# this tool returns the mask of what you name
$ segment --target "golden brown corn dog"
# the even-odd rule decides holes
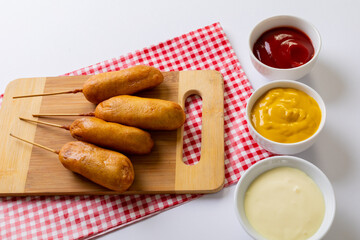
[[[164,78],[161,72],[157,69],[153,67],[141,65],[139,65],[130,68],[115,72],[110,72],[102,73],[95,75],[91,77],[84,83],[82,91],[87,100],[93,103],[97,104],[105,100],[115,96],[126,94],[131,94],[150,88],[154,87],[162,83]]]
[[[153,67],[143,65],[139,65],[118,71],[102,73],[92,76],[83,84],[83,88],[66,91],[25,95],[14,96],[13,98],[20,98],[42,96],[47,96],[63,94],[76,93],[82,92],[87,100],[95,104],[115,96],[126,94],[131,94],[154,87],[162,83],[164,78],[161,72],[157,69]]]
[[[123,153],[138,154],[146,154],[150,153],[154,143],[149,133],[142,130],[134,127],[126,126],[116,123],[108,122],[102,120],[94,117],[88,118],[83,118],[75,120],[70,126],[70,132],[73,137],[81,141],[92,143],[99,146],[111,149],[116,150]]]
[[[169,101],[157,99],[144,98],[126,95],[119,96],[113,97],[98,104],[95,110],[95,116],[106,121],[119,123],[144,129],[155,130],[173,130],[182,126],[185,121],[185,113],[179,104]]]
[[[103,147],[125,153],[141,155],[150,153],[154,143],[149,133],[140,129],[115,123],[107,122],[94,117],[77,119],[69,126],[67,126],[56,124],[19,117],[22,120],[50,126],[62,128],[70,131],[71,135],[78,140],[91,143]]]
[[[59,153],[59,159],[65,168],[66,168],[81,175],[98,184],[115,191],[122,192],[126,191],[131,185],[134,179],[134,170],[132,164],[128,158],[120,153],[95,146],[95,145],[79,141],[69,142],[62,147]]]

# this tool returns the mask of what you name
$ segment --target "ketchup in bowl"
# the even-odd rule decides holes
[[[263,33],[255,43],[253,48],[253,52],[256,58],[263,63],[271,67],[284,69],[297,67],[302,65],[306,63],[311,60],[314,55],[314,48],[310,39],[306,34],[299,30],[295,28],[291,27],[278,27],[269,30]]]

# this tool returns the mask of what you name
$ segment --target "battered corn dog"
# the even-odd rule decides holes
[[[65,168],[77,173],[100,185],[115,191],[122,192],[126,191],[131,185],[134,179],[134,170],[132,164],[128,158],[120,153],[95,146],[95,145],[79,141],[69,142],[62,147],[59,153],[59,159]]]
[[[79,141],[66,143],[59,151],[24,139],[16,136],[10,133],[11,136],[20,140],[54,153],[58,155],[60,161],[64,167],[83,176],[100,185],[115,191],[122,192],[126,191],[130,187],[134,180],[134,169],[130,160],[125,156],[120,153],[95,146],[95,145]]]
[[[124,94],[131,94],[154,87],[162,83],[164,78],[161,72],[157,69],[153,67],[141,65],[139,65],[118,71],[102,73],[92,76],[83,84],[83,88],[66,91],[44,93],[25,95],[15,96],[12,98],[19,98],[43,96],[47,96],[63,94],[77,93],[82,92],[87,100],[95,104],[112,97]]]
[[[115,150],[123,153],[138,154],[138,155],[150,153],[154,143],[149,133],[142,130],[134,127],[126,126],[116,123],[108,122],[102,120],[94,117],[88,118],[81,118],[74,121],[70,126],[70,132],[73,137],[81,141],[87,142],[103,147]]]
[[[94,144],[103,147],[125,153],[140,155],[150,153],[154,143],[149,133],[140,129],[134,127],[122,125],[117,123],[107,122],[94,117],[82,118],[76,120],[69,126],[60,125],[47,122],[40,121],[19,117],[22,120],[35,123],[47,125],[49,126],[62,128],[70,131],[71,135],[78,140]]]
[[[106,100],[97,105],[94,113],[96,117],[106,121],[119,123],[144,129],[155,130],[173,130],[182,126],[185,121],[185,113],[179,104],[169,101],[157,99],[144,98],[126,95],[121,95]]]
[[[98,74],[91,77],[84,83],[82,91],[87,100],[95,104],[97,104],[105,100],[115,96],[126,94],[131,94],[150,88],[154,87],[162,83],[164,78],[161,72],[157,69],[153,67],[140,65],[119,71],[113,72],[107,72]]]

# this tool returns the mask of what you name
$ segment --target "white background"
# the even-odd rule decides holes
[[[359,1],[317,1],[313,0],[291,1],[258,1],[254,0],[238,1],[109,1],[76,1],[72,0],[56,1],[6,1],[0,0],[0,93],[4,92],[7,83],[17,78],[44,76],[55,76],[145,47],[219,21],[222,25],[248,77],[255,88],[268,81],[256,72],[249,60],[247,42],[249,33],[254,25],[263,19],[274,15],[287,14],[301,17],[316,25],[322,37],[323,45],[318,62],[311,74],[300,80],[316,89],[324,99],[327,109],[327,122],[320,137],[315,145],[298,156],[308,160],[323,170],[332,183],[336,194],[337,206],[336,218],[333,225],[325,239],[333,240],[346,239],[360,239],[360,165],[359,161],[360,151],[360,91],[360,26]],[[208,195],[106,235],[102,239],[250,239],[237,221],[234,211],[233,202],[234,185],[215,194]]]

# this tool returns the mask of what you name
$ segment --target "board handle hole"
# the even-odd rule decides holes
[[[202,99],[200,95],[196,94],[192,94],[185,99],[185,108],[184,108],[186,115],[186,122],[184,123],[183,144],[183,151],[182,158],[183,162],[187,165],[193,165],[197,164],[200,160],[201,154],[201,143],[202,121]]]

